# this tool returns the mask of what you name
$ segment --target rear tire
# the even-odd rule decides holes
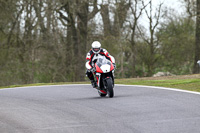
[[[111,78],[110,78],[106,80],[107,84],[107,92],[109,97],[112,98],[114,95],[113,86],[113,82]]]

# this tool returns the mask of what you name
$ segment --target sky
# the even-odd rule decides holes
[[[162,5],[173,8],[175,10],[180,13],[184,11],[183,3],[180,1],[184,1],[182,0],[154,0],[152,1],[156,3],[154,4],[159,4],[161,2],[165,3]]]
[[[163,3],[162,8],[163,9],[165,9],[167,6],[168,10],[170,8],[174,10],[176,14],[180,14],[184,12],[184,6],[182,2],[180,2],[184,0],[152,0],[152,4],[153,10],[154,12],[155,11],[156,7],[157,9],[160,3]],[[143,15],[139,21],[139,23],[147,29],[148,29],[149,25],[149,21],[146,15],[145,14],[144,12]],[[147,6],[147,10],[148,12],[148,8]],[[153,11],[153,15],[154,13]]]
[[[176,13],[180,14],[184,12],[184,8],[183,3],[180,2],[185,0],[152,0],[153,8],[154,11],[157,8],[160,3],[163,3],[162,8],[163,10],[165,7],[169,8],[173,8],[171,9],[175,10]],[[143,14],[139,20],[139,22],[141,25],[147,29],[148,29],[149,25],[149,21],[146,16],[144,12]],[[99,13],[95,16],[95,20],[93,21],[97,21],[99,24],[97,30],[99,30],[101,30],[97,32],[99,33],[102,29],[102,19],[100,13]],[[107,3],[108,0],[98,0],[98,2],[99,4],[103,2],[103,3]],[[147,0],[148,3],[149,0]],[[112,17],[111,15],[110,17]],[[148,8],[147,9],[148,11]]]

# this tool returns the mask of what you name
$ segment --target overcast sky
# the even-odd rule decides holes
[[[181,14],[184,10],[184,8],[183,3],[180,2],[184,0],[152,0],[153,7],[153,11],[154,10],[159,7],[157,6],[161,3],[163,3],[162,8],[163,10],[165,7],[174,9],[176,13],[177,13]],[[139,23],[145,27],[147,29],[148,29],[149,21],[146,16],[144,12],[143,14],[139,20]],[[95,21],[99,21],[100,23],[97,29],[102,29],[102,22],[100,13],[98,13],[95,17]],[[106,0],[98,0],[98,3],[103,3],[101,2],[105,3],[108,1]]]
[[[174,13],[180,14],[184,12],[184,8],[183,3],[180,2],[184,0],[152,0],[152,5],[154,12],[157,7],[158,9],[158,5],[161,3],[163,3],[162,8],[163,10],[166,6],[168,9],[170,8],[174,10],[176,12]],[[143,15],[139,21],[140,21],[140,25],[141,24],[146,28],[148,28],[149,21],[146,16],[147,15]],[[148,11],[148,6],[147,9]]]
[[[184,9],[183,4],[184,3],[180,2],[184,0],[152,0],[156,2],[157,1],[163,1],[165,6],[170,7],[174,9],[179,12],[182,12]]]

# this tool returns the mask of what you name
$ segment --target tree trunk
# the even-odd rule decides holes
[[[111,26],[112,28],[109,16],[109,11],[108,6],[110,5],[105,4],[107,5],[101,5],[101,15],[103,20],[104,30],[104,36],[108,36],[111,35],[111,30],[112,32],[111,28],[112,30]]]
[[[154,71],[155,64],[157,60],[156,59],[156,50],[155,39],[156,39],[155,35],[156,27],[158,26],[161,15],[161,8],[163,3],[159,4],[159,7],[153,16],[153,8],[152,4],[153,5],[151,0],[149,2],[150,9],[149,7],[149,13],[146,8],[145,11],[149,21],[149,27],[150,37],[149,39],[144,37],[143,35],[143,38],[146,43],[147,43],[149,51],[149,56],[148,60],[146,64],[148,69],[148,73],[147,76],[152,76],[152,75]],[[145,7],[144,3],[143,4]]]
[[[78,2],[80,6],[79,5],[78,16],[78,24],[77,28],[78,34],[78,44],[80,45],[78,49],[79,51],[78,55],[79,55],[78,65],[77,74],[79,74],[79,75],[76,80],[79,81],[83,81],[85,76],[85,74],[84,69],[81,68],[84,68],[85,62],[85,56],[87,52],[86,50],[88,31],[87,31],[88,15],[88,2],[84,1],[82,2]]]
[[[194,73],[199,73],[199,67],[197,63],[198,60],[200,60],[200,0],[197,0],[197,9],[196,24],[196,36],[195,51],[194,64],[193,73],[196,74]]]
[[[141,7],[139,3],[141,2],[142,3],[143,1],[134,0],[133,3],[130,3],[131,14],[133,17],[133,21],[128,23],[130,24],[129,25],[131,29],[132,33],[131,32],[131,37],[130,41],[132,54],[131,67],[132,65],[131,75],[132,77],[136,77],[136,55],[137,57],[135,48],[136,42],[135,38],[136,34],[136,28],[138,24],[138,20],[142,14],[143,10],[145,9],[147,5],[142,5]]]

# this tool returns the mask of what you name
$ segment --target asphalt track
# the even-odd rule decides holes
[[[96,90],[89,85],[63,85],[59,86],[26,87],[9,89],[0,89],[0,133],[200,133],[200,97],[199,93],[190,93],[171,90],[166,90],[162,88],[131,86],[126,86],[118,85],[114,87],[115,95],[112,99],[107,97],[103,98],[99,97]]]

